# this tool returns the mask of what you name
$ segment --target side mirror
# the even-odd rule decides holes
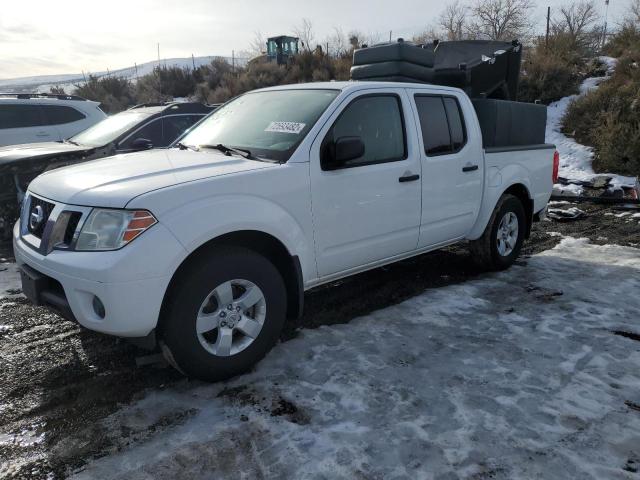
[[[343,167],[348,161],[362,157],[365,152],[365,146],[360,137],[352,136],[348,137],[340,137],[332,144],[327,145],[322,161],[322,166],[324,170],[333,170]]]
[[[142,138],[136,138],[131,144],[131,148],[132,150],[137,151],[148,150],[154,148],[153,144],[150,140]]]

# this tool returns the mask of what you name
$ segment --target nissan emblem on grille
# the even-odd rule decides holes
[[[29,220],[29,225],[31,230],[36,230],[41,224],[44,219],[44,211],[41,205],[37,205],[32,209]]]

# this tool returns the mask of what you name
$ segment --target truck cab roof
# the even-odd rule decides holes
[[[322,89],[339,90],[345,92],[355,91],[374,88],[401,88],[422,89],[436,91],[446,91],[459,93],[464,92],[458,88],[431,84],[421,83],[382,81],[373,81],[369,80],[365,81],[350,80],[348,81],[337,81],[291,84],[264,88],[256,91],[292,90],[305,89]]]

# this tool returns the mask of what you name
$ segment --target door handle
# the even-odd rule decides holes
[[[413,174],[411,175],[406,175],[399,178],[399,182],[401,183],[415,181],[419,179],[421,177],[417,174]]]
[[[479,166],[477,165],[467,165],[462,168],[463,173],[464,172],[469,172],[473,171],[478,170]]]

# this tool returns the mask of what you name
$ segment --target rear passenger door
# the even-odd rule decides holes
[[[476,135],[469,135],[469,125],[464,119],[474,112],[464,112],[459,98],[452,94],[426,94],[414,89],[411,94],[416,122],[418,126],[421,145],[420,151],[423,176],[422,185],[422,209],[419,248],[441,244],[464,237],[470,230],[475,222],[479,209],[482,195],[483,175],[483,162],[481,145]]]

